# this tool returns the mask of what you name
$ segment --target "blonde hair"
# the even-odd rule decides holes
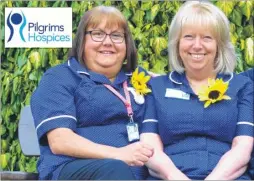
[[[215,38],[217,42],[217,54],[214,67],[216,73],[223,73],[228,74],[233,72],[236,65],[236,56],[235,52],[234,47],[230,40],[230,33],[229,22],[227,18],[223,12],[217,7],[210,2],[198,1],[188,1],[183,4],[177,13],[174,17],[171,23],[169,30],[169,44],[168,48],[169,56],[169,63],[172,69],[180,73],[184,72],[184,67],[181,60],[179,53],[178,47],[181,34],[183,28],[188,25],[192,25],[204,27],[210,29]]]
[[[102,21],[102,20],[106,20],[106,28],[110,28],[116,26],[123,28],[125,35],[126,52],[126,56],[127,62],[124,68],[125,68],[126,71],[134,71],[136,67],[137,63],[137,56],[135,44],[128,26],[128,22],[127,21],[123,15],[117,8],[108,6],[97,6],[86,12],[84,14],[80,21],[77,31],[75,39],[74,39],[72,48],[69,53],[69,57],[74,57],[80,62],[83,64],[84,60],[83,59],[85,41],[84,37],[88,27],[90,27],[94,28],[98,26]]]

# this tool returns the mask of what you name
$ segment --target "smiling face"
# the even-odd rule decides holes
[[[85,36],[84,55],[84,62],[87,68],[92,71],[103,74],[110,79],[115,77],[120,70],[125,59],[126,55],[126,45],[125,40],[121,43],[113,43],[108,34],[102,42],[97,42],[92,39],[90,34],[86,34]],[[94,27],[88,26],[87,30],[85,31],[99,30],[109,34],[117,32],[124,33],[124,29],[116,25],[109,27],[107,25],[107,21],[102,19],[100,24],[98,26]]]
[[[185,69],[186,72],[193,72],[193,73],[202,71],[203,72],[212,73],[214,70],[214,66],[216,57],[217,47],[217,43],[215,38],[212,33],[208,28],[200,27],[200,26],[189,25],[183,27],[179,43],[179,52],[181,59],[183,62]]]

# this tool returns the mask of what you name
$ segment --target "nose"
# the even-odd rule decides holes
[[[110,34],[106,34],[106,35],[103,41],[103,45],[112,45],[113,42],[112,41],[109,35]]]
[[[196,37],[194,41],[194,43],[193,48],[198,50],[199,49],[203,48],[202,47],[201,37],[200,39],[200,37]]]

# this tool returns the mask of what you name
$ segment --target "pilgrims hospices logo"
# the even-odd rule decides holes
[[[22,48],[20,47],[31,48],[35,47],[42,48],[72,48],[72,8],[5,8],[5,48]]]
[[[23,30],[26,25],[26,18],[23,12],[21,10],[21,13],[13,13],[12,15],[12,11],[11,11],[8,16],[7,21],[7,25],[10,30],[10,35],[7,41],[8,42],[12,40],[14,33],[14,28],[12,24],[16,25],[20,25],[19,32],[18,30],[21,40],[24,42],[26,42],[24,37],[23,34]]]

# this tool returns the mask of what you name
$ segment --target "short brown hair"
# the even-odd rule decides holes
[[[126,56],[127,62],[125,66],[125,70],[128,71],[134,71],[137,65],[137,54],[135,44],[128,26],[128,22],[127,21],[123,15],[117,8],[108,6],[98,6],[84,13],[83,17],[81,19],[77,30],[75,39],[74,39],[72,48],[68,54],[69,58],[74,57],[81,63],[86,62],[83,59],[84,48],[85,40],[84,35],[85,37],[85,32],[89,26],[95,27],[99,25],[100,24],[102,19],[106,19],[107,21],[106,27],[111,27],[115,25],[119,27],[123,28],[125,34],[126,52]]]

